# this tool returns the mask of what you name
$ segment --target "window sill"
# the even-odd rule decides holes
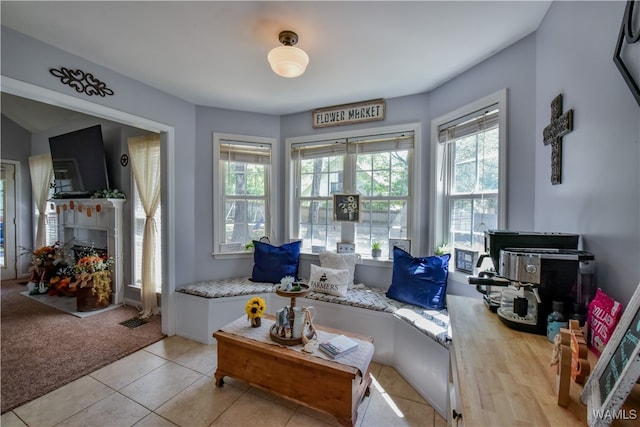
[[[393,260],[385,258],[380,257],[376,258],[366,255],[361,254],[361,260],[359,265],[366,265],[371,266],[391,268],[393,264]],[[305,252],[300,254],[300,258],[303,259],[317,261],[319,260],[318,254]]]
[[[211,253],[211,256],[215,259],[230,259],[249,258],[253,258],[254,252],[252,251],[242,251],[244,252],[240,252],[218,253]]]
[[[128,285],[127,285],[129,289],[134,289],[138,291],[141,291],[141,286],[140,286],[136,284],[130,284]],[[159,295],[161,295],[161,290],[156,290],[156,294]]]

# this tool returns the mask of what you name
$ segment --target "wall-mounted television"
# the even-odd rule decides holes
[[[109,188],[109,184],[101,125],[91,127],[48,138],[49,142],[53,165],[56,198],[80,197],[88,197],[97,191]]]

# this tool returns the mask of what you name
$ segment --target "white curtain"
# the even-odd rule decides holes
[[[50,188],[50,183],[52,178],[53,170],[52,158],[50,153],[38,155],[29,157],[29,163],[33,198],[38,211],[38,219],[36,231],[36,236],[34,244],[34,249],[41,247],[46,245],[46,206]]]
[[[143,319],[158,313],[158,309],[156,293],[155,260],[156,225],[154,217],[157,208],[160,202],[161,188],[160,136],[155,134],[128,138],[129,155],[140,200],[146,215],[143,237],[142,262],[142,285],[141,294],[142,308],[140,314]]]

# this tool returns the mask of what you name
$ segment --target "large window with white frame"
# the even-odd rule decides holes
[[[332,138],[320,140],[309,138],[287,140],[290,154],[290,210],[290,239],[301,239],[303,252],[335,251],[338,242],[355,243],[356,252],[369,257],[373,242],[380,242],[383,258],[389,258],[389,239],[411,239],[414,248],[418,248],[419,236],[413,235],[416,228],[413,223],[418,202],[414,190],[416,171],[414,164],[416,147],[414,143],[419,125],[406,126],[337,134]],[[334,208],[334,195],[358,195],[359,213],[356,221],[339,221]]]
[[[214,202],[215,206],[214,223],[214,253],[244,252],[247,244],[264,236],[272,239],[274,235],[273,223],[274,205],[272,186],[272,171],[276,139],[260,137],[214,133]]]
[[[484,232],[493,229],[503,228],[505,223],[506,201],[506,89],[489,96],[432,121],[432,205],[434,209],[431,222],[432,238],[430,245],[433,251],[445,246],[453,255],[455,248],[484,252]]]

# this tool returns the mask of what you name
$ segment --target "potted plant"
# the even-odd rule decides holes
[[[249,299],[245,307],[246,314],[249,321],[250,321],[251,327],[259,327],[261,324],[261,319],[262,315],[266,309],[266,304],[264,300],[260,297],[254,297]]]
[[[99,253],[93,248],[89,248],[82,253],[75,265],[75,282],[71,284],[76,290],[77,302],[77,311],[90,311],[103,308],[109,305],[112,291],[111,286],[111,275],[110,268],[113,263],[113,259]]]
[[[382,256],[381,255],[381,246],[380,242],[373,242],[372,245],[372,250],[371,254],[374,258]]]

